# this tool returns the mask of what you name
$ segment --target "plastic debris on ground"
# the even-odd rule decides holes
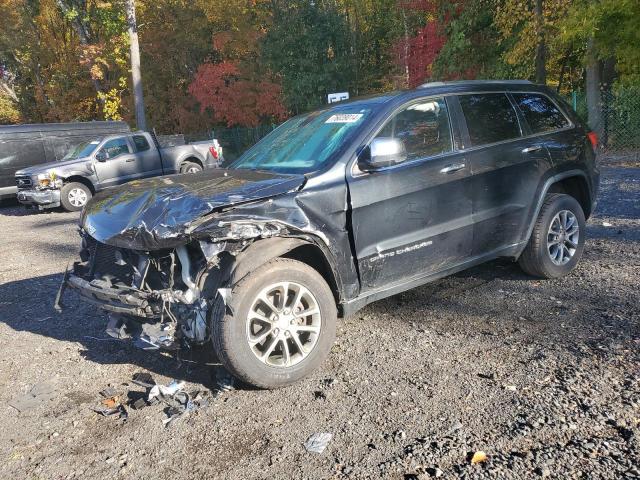
[[[151,388],[156,385],[156,383],[150,373],[142,372],[138,372],[133,375],[132,379],[132,383],[133,383],[146,388]]]
[[[208,406],[213,398],[210,391],[196,391],[189,393],[184,390],[186,382],[174,379],[166,385],[156,384],[151,375],[145,372],[140,372],[133,375],[132,383],[145,388],[146,391],[130,390],[124,395],[117,391],[114,387],[110,386],[99,392],[102,397],[100,406],[91,409],[102,416],[110,416],[119,415],[123,419],[128,418],[127,407],[138,410],[154,404],[162,403],[166,405],[164,411],[168,417],[162,421],[164,425],[168,426],[185,415]],[[216,395],[233,389],[233,378],[224,370],[216,376],[216,384],[214,391]]]
[[[163,419],[163,425],[167,427],[180,418],[197,410],[205,407],[209,405],[209,401],[206,397],[206,393],[198,391],[193,395],[193,399],[187,392],[179,391],[171,397],[166,397],[162,399],[168,406],[165,412],[169,418]]]
[[[218,394],[233,390],[235,387],[235,380],[233,376],[228,373],[225,369],[221,368],[215,372],[215,381],[216,393]]]
[[[128,413],[126,408],[122,401],[121,397],[116,389],[112,386],[109,386],[99,392],[99,393],[102,398],[98,407],[91,408],[93,411],[103,416],[108,417],[117,415],[120,420],[127,420],[128,416]]]
[[[332,433],[324,432],[318,432],[310,436],[304,444],[305,449],[309,452],[314,453],[321,454],[326,448],[332,438]]]
[[[185,382],[183,381],[174,380],[167,385],[161,385],[157,384],[152,387],[147,398],[148,402],[152,402],[156,398],[160,396],[167,397],[172,396],[184,388]]]
[[[31,388],[26,394],[18,396],[10,401],[9,405],[20,412],[34,408],[45,402],[50,400],[55,397],[57,388],[49,382],[43,382],[33,385]]]
[[[117,391],[114,387],[110,386],[106,388],[99,392],[102,397],[106,398],[113,397],[117,396],[118,392]]]

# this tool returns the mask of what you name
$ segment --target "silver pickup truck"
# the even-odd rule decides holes
[[[130,133],[99,137],[78,146],[68,153],[62,160],[38,165],[17,171],[15,175],[18,190],[17,197],[19,202],[27,206],[42,209],[61,206],[68,211],[80,211],[91,197],[102,189],[137,179],[177,173],[196,173],[204,169],[218,167],[222,161],[222,149],[216,140],[161,148],[153,135],[145,132]]]

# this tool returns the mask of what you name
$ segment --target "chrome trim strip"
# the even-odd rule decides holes
[[[516,141],[526,140],[539,137],[556,134],[574,129],[576,126],[567,115],[560,105],[545,93],[536,91],[522,90],[512,91],[508,90],[504,91],[499,91],[481,91],[459,92],[444,93],[429,95],[412,100],[395,109],[370,138],[373,139],[386,125],[388,121],[394,115],[411,104],[416,103],[433,98],[442,98],[446,97],[479,94],[504,93],[505,95],[522,93],[525,94],[535,94],[543,96],[549,99],[558,109],[568,122],[569,126],[559,129],[535,134],[525,135],[515,138],[497,142],[453,150],[442,154],[411,160],[411,163],[405,162],[379,170],[380,171],[386,171],[417,162],[441,158],[451,154],[473,152],[481,149],[505,144]],[[361,172],[357,166],[357,154],[352,160],[351,168],[349,170],[351,178],[358,178],[372,173],[368,172]],[[451,113],[447,104],[447,112],[451,129]],[[451,130],[452,134],[453,140],[453,130]]]

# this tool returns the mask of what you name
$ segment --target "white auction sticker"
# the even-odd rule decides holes
[[[358,121],[362,116],[362,114],[335,114],[327,119],[325,123],[353,123]]]

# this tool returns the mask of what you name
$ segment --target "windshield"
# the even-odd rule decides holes
[[[315,112],[290,119],[260,141],[228,167],[234,169],[246,169],[267,170],[285,173],[308,173],[318,170],[330,161],[335,153],[348,142],[358,128],[371,113],[371,109],[360,106],[347,106],[323,111]]]
[[[72,148],[60,161],[71,160],[86,157],[92,154],[101,141],[98,140],[93,140],[88,142],[84,142]]]

